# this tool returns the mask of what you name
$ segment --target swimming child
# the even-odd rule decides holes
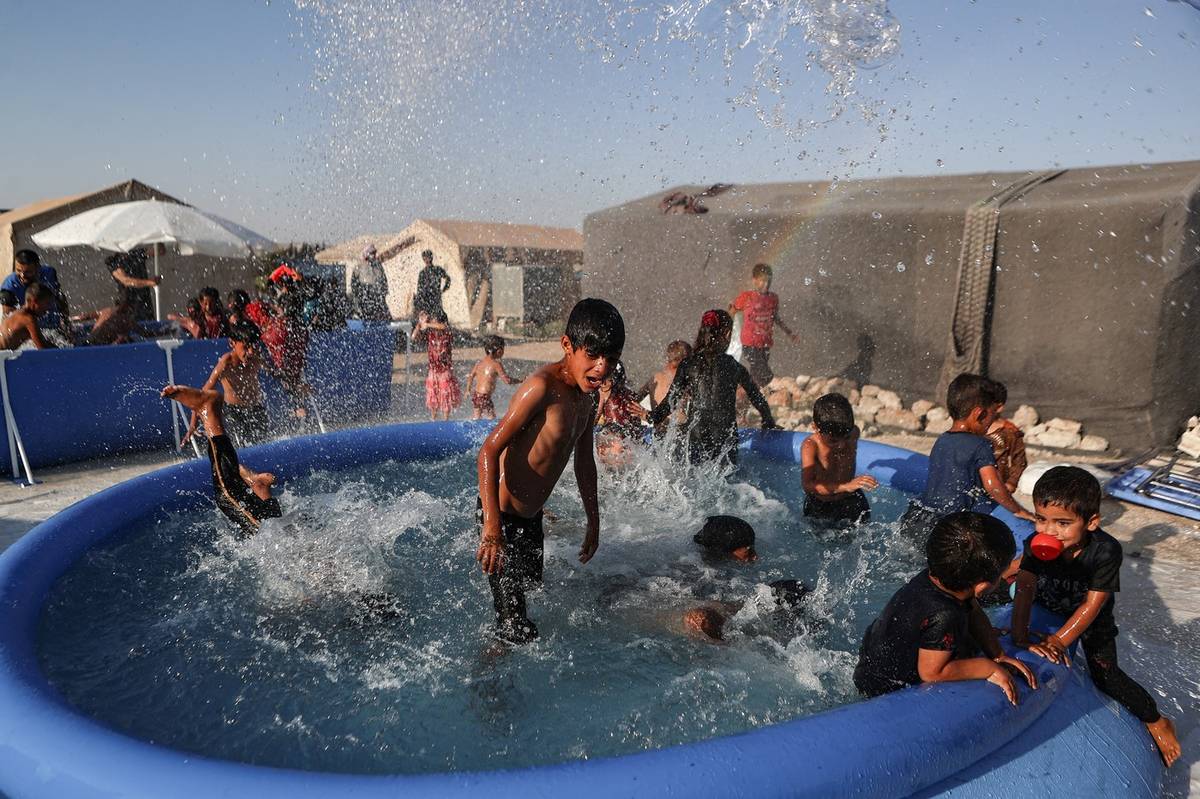
[[[508,375],[502,362],[505,350],[505,340],[499,336],[491,335],[484,338],[483,347],[486,356],[477,362],[467,376],[466,391],[471,398],[473,410],[472,419],[494,419],[496,415],[493,397],[497,379],[501,379],[507,384],[512,385],[520,382]]]
[[[709,310],[703,315],[692,354],[680,362],[666,398],[649,413],[648,420],[654,425],[662,424],[687,395],[690,399],[687,433],[689,457],[693,463],[713,461],[737,463],[736,397],[739,385],[745,390],[751,402],[762,416],[762,429],[777,429],[769,405],[745,368],[726,353],[732,330],[732,318],[723,310]]]
[[[642,440],[642,422],[649,413],[638,404],[638,400],[628,388],[625,367],[618,360],[612,367],[598,394],[597,426],[612,427],[624,437],[631,440]]]
[[[724,643],[724,627],[728,620],[739,612],[745,602],[719,603],[719,606],[707,605],[696,606],[685,611],[681,618],[682,626],[686,633],[708,643]],[[776,608],[770,614],[776,622],[781,621],[789,639],[796,632],[797,622],[801,621],[803,602],[813,589],[795,579],[781,579],[767,584]]]
[[[1001,416],[1007,401],[1007,390],[1005,384],[992,380],[999,405],[996,418],[990,426],[986,435],[992,446],[998,472],[1010,494],[1016,493],[1020,478],[1027,466],[1026,452],[1023,432],[1012,421]]]
[[[926,544],[927,567],[896,592],[865,632],[854,677],[855,688],[868,698],[924,683],[981,679],[997,685],[1013,705],[1017,704],[1017,692],[1010,669],[1014,670],[1033,688],[1038,687],[1033,673],[1024,663],[1004,655],[997,634],[976,598],[992,590],[1016,551],[1010,529],[997,518],[965,510],[942,517],[933,527]],[[984,656],[976,656],[977,648]]]
[[[39,317],[58,307],[58,300],[53,291],[42,284],[34,282],[26,286],[23,306],[8,313],[0,323],[0,350],[16,350],[27,342],[32,342],[37,349],[55,348],[54,344],[46,340],[37,324]]]
[[[778,314],[779,296],[769,290],[774,270],[766,263],[757,263],[752,270],[752,289],[741,292],[729,306],[729,314],[743,312],[744,318],[740,336],[745,364],[755,384],[761,387],[765,386],[774,378],[769,363],[770,350],[773,346],[773,328],[777,324],[794,343],[798,341],[798,336],[787,327]]]
[[[1012,615],[1012,641],[1055,663],[1069,662],[1068,649],[1077,641],[1081,641],[1090,676],[1098,689],[1122,704],[1147,727],[1167,767],[1174,763],[1181,751],[1172,720],[1160,714],[1153,697],[1118,666],[1116,642],[1118,630],[1114,617],[1114,594],[1120,590],[1119,572],[1124,554],[1120,542],[1100,528],[1101,487],[1095,477],[1085,470],[1070,466],[1054,466],[1038,479],[1033,491],[1036,534],[1053,536],[1063,547],[1055,559],[1042,560],[1032,554],[1032,535],[1025,543]],[[1035,600],[1048,610],[1068,619],[1055,633],[1043,637],[1029,632],[1030,611]]]
[[[707,518],[700,531],[694,535],[693,540],[702,547],[707,555],[747,562],[757,560],[757,553],[755,547],[755,531],[749,523],[738,517],[726,515],[715,515]]]
[[[278,500],[272,497],[271,489],[276,477],[268,472],[255,472],[240,464],[237,452],[226,433],[222,416],[223,400],[220,393],[212,389],[198,389],[186,386],[168,385],[161,392],[161,397],[179,402],[202,420],[208,437],[208,447],[215,501],[219,509],[240,528],[241,537],[248,537],[257,532],[263,519],[280,517],[282,513]]]
[[[994,382],[979,375],[961,374],[950,383],[947,393],[947,408],[953,420],[951,429],[939,436],[930,453],[926,487],[920,497],[911,501],[900,523],[901,529],[914,538],[923,537],[939,516],[967,510],[988,514],[999,504],[1020,518],[1032,520],[1033,516],[1015,501],[999,475],[990,442],[984,436],[994,420],[1001,403]]]
[[[537,627],[527,616],[525,591],[542,582],[544,535],[542,526],[543,506],[573,454],[574,470],[588,524],[579,556],[581,564],[590,561],[599,546],[599,516],[596,467],[593,455],[595,396],[614,363],[620,359],[625,339],[624,323],[617,309],[606,301],[588,298],[577,303],[571,313],[561,342],[563,358],[540,368],[519,386],[504,417],[486,438],[478,457],[481,536],[476,558],[488,578],[493,597],[498,637],[518,644],[538,637]]]
[[[436,309],[431,313],[421,315],[413,334],[415,339],[426,341],[429,369],[426,381],[426,404],[432,420],[436,420],[439,413],[447,421],[451,412],[461,404],[461,390],[453,370],[452,355],[452,345],[453,331],[449,328],[447,315],[444,310]]]
[[[248,323],[233,325],[229,332],[230,351],[220,357],[202,390],[214,390],[219,383],[223,392],[223,417],[235,447],[243,447],[263,441],[270,435],[271,423],[264,404],[264,395],[258,378],[263,362],[257,348],[259,341],[257,328]],[[193,412],[189,428],[181,443],[186,444],[196,430],[198,418]]]
[[[847,398],[832,392],[817,399],[813,407],[813,434],[804,440],[801,448],[802,486],[805,493],[804,515],[811,518],[832,521],[847,521],[856,524],[870,520],[870,505],[864,492],[878,487],[878,482],[869,474],[855,475],[860,429],[856,426],[852,408]]]

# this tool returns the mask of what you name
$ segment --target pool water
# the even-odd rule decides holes
[[[623,754],[747,730],[856,701],[851,676],[862,631],[894,590],[920,567],[919,552],[892,529],[906,498],[885,487],[871,493],[876,521],[857,529],[815,530],[803,520],[798,466],[748,458],[731,474],[687,471],[647,451],[623,472],[601,471],[601,545],[590,564],[577,563],[584,518],[570,469],[549,501],[545,588],[530,595],[530,612],[543,636],[530,646],[507,648],[491,638],[491,596],[474,560],[477,538],[474,452],[432,462],[386,463],[345,473],[319,473],[284,487],[285,518],[271,521],[251,540],[239,541],[221,516],[207,506],[182,516],[153,518],[85,556],[53,588],[39,631],[39,659],[50,681],[70,702],[108,726],[159,744],[245,763],[351,773],[402,773],[509,768]],[[707,514],[741,515],[757,528],[759,560],[751,564],[706,561],[691,540]],[[733,613],[721,646],[685,636],[678,619],[691,606],[719,603]],[[799,617],[781,612],[764,583],[781,578],[799,579],[814,588]],[[364,613],[364,595],[393,595],[391,618]]]

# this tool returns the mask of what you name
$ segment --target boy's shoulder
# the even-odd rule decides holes
[[[1089,540],[1084,549],[1096,557],[1102,559],[1115,558],[1123,558],[1123,547],[1121,542],[1101,528],[1089,533]]]

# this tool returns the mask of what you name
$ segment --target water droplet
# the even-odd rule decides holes
[[[877,211],[873,211],[872,213],[872,217],[877,220],[881,219],[883,217],[882,216],[881,212]]]
[[[901,261],[896,264],[896,272],[903,273],[906,269],[906,265]]]
[[[1152,18],[1156,18],[1156,16],[1153,12],[1149,7],[1144,7],[1144,14],[1148,17]]]
[[[827,277],[828,275],[828,271],[823,268],[819,268],[818,271],[819,276],[823,277]]]
[[[925,256],[924,261],[926,265],[932,265],[934,260],[933,253],[929,253]]]
[[[803,281],[805,286],[811,286],[813,282],[812,278],[806,276]]]
[[[944,160],[940,158],[936,160],[936,164],[938,168],[943,168],[944,166]]]
[[[1031,242],[1031,246],[1032,250],[1036,253],[1040,252],[1040,249],[1036,242]]]

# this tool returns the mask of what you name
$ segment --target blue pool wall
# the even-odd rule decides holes
[[[78,461],[129,452],[173,448],[174,442],[170,407],[158,397],[167,380],[166,355],[154,341],[129,344],[25,351],[5,365],[11,405],[32,469]],[[390,402],[395,334],[385,326],[312,334],[305,374],[324,417],[354,419],[386,412]],[[172,353],[175,383],[200,386],[207,380],[219,357],[229,351],[228,339],[185,340]],[[278,416],[282,408],[278,381],[263,375],[269,410]],[[0,473],[11,474],[11,463],[6,450],[0,455]],[[6,435],[6,418],[0,413],[0,443]]]
[[[514,797],[725,796],[902,797],[907,796],[1154,797],[1159,795],[1162,767],[1142,725],[1094,689],[1083,668],[1066,669],[1021,653],[1039,675],[1040,690],[1022,689],[1018,708],[1007,703],[998,689],[980,681],[920,687],[737,735],[631,755],[518,770],[382,776],[302,772],[222,761],[147,743],[114,731],[74,711],[44,679],[36,661],[36,629],[51,584],[89,549],[150,514],[212,512],[207,463],[193,460],[122,483],[77,504],[35,528],[0,557],[0,792],[10,797],[158,797],[176,795],[240,797],[475,797]],[[272,468],[285,481],[321,469],[337,470],[393,459],[431,459],[476,447],[487,429],[487,423],[427,423],[347,431],[288,440],[245,450],[242,457],[254,468]],[[885,482],[912,491],[923,481],[924,455],[865,441],[859,448],[859,466]],[[803,434],[767,433],[749,435],[743,445],[767,458],[796,462]]]

